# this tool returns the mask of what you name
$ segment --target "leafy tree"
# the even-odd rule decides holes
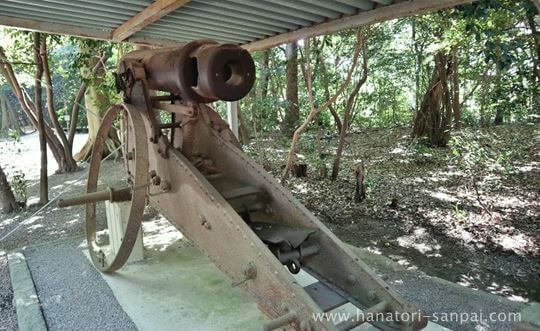
[[[76,98],[76,102],[83,94],[89,132],[87,142],[75,156],[75,160],[84,160],[89,157],[100,125],[102,116],[112,103],[113,105],[118,99],[113,78],[111,74],[107,75],[107,71],[106,62],[110,57],[113,51],[113,45],[107,42],[94,40],[84,40],[78,39],[79,48],[80,52],[76,64],[81,68],[80,70],[83,81]],[[119,141],[116,136],[112,136],[107,140],[106,145],[109,151],[113,150],[119,145]],[[76,106],[73,111],[72,117],[77,117],[78,110],[80,106],[78,101]]]

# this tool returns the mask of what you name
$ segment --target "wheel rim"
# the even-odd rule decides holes
[[[86,203],[86,232],[88,249],[94,265],[103,272],[112,272],[122,267],[129,257],[134,245],[141,227],[141,221],[144,210],[146,198],[146,189],[148,182],[148,151],[146,130],[140,112],[128,105],[115,105],[108,109],[103,118],[94,143],[91,156],[86,192],[91,193],[96,192],[98,184],[102,155],[111,127],[119,113],[123,111],[127,114],[128,133],[132,132],[135,151],[131,161],[126,160],[126,165],[133,165],[131,171],[133,176],[131,184],[132,190],[131,204],[129,209],[127,225],[118,251],[114,256],[108,257],[97,242],[96,227],[96,203]]]

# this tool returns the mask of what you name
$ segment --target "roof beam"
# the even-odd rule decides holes
[[[168,14],[189,2],[191,0],[155,0],[152,4],[136,15],[125,22],[112,33],[111,39],[115,41],[122,41],[128,38],[137,32],[143,29],[147,26],[157,21]]]
[[[261,50],[288,43],[298,40],[321,35],[329,34],[348,29],[368,25],[393,19],[406,17],[447,8],[476,1],[477,0],[442,0],[438,1],[428,0],[410,0],[387,6],[381,7],[368,11],[323,23],[318,24],[297,30],[288,32],[252,42],[242,45],[242,47],[250,51],[254,51]]]

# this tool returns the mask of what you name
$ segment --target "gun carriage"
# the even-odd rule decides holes
[[[95,266],[103,272],[113,272],[125,265],[141,227],[141,221],[146,203],[151,204],[203,252],[230,278],[234,286],[242,288],[271,320],[264,328],[268,330],[284,327],[305,330],[349,330],[367,321],[368,314],[391,313],[409,317],[397,322],[372,324],[382,329],[421,329],[427,322],[416,307],[406,302],[312,214],[262,168],[246,155],[226,122],[208,104],[218,100],[233,101],[241,99],[249,92],[255,82],[255,66],[250,54],[240,47],[203,40],[189,43],[181,48],[136,51],[126,55],[120,63],[117,74],[117,85],[124,98],[124,103],[110,108],[104,116],[93,148],[85,196],[60,201],[61,206],[86,204],[86,229],[89,253]],[[123,151],[127,186],[97,191],[101,161],[109,131],[118,116],[123,123],[124,141]],[[127,225],[118,253],[108,254],[97,238],[96,203],[107,201],[130,201]],[[335,325],[330,321],[317,321],[312,317],[350,302],[364,311],[355,318]],[[292,276],[302,269],[317,279],[316,283],[303,288]]]

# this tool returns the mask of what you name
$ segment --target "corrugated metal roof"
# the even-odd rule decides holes
[[[169,40],[179,42],[185,42],[197,39],[208,38],[223,42],[242,44],[346,16],[352,15],[381,6],[391,4],[393,0],[237,0],[193,0],[135,34],[133,38]],[[101,31],[105,36],[151,4],[151,0],[0,0],[0,16],[12,17],[17,19],[73,26]]]
[[[133,0],[127,1],[115,0],[111,1],[105,0],[71,0],[67,1],[63,0],[0,0],[0,15],[23,19],[28,19],[57,24],[75,25],[76,27],[96,29],[110,32],[127,20],[146,8],[153,0]]]
[[[193,0],[135,34],[133,38],[154,38],[187,41],[195,39],[208,38],[223,42],[242,44],[272,36],[277,34],[295,30],[330,20],[356,14],[360,12],[391,4],[393,0],[382,0],[376,1],[364,0],[206,0]]]

